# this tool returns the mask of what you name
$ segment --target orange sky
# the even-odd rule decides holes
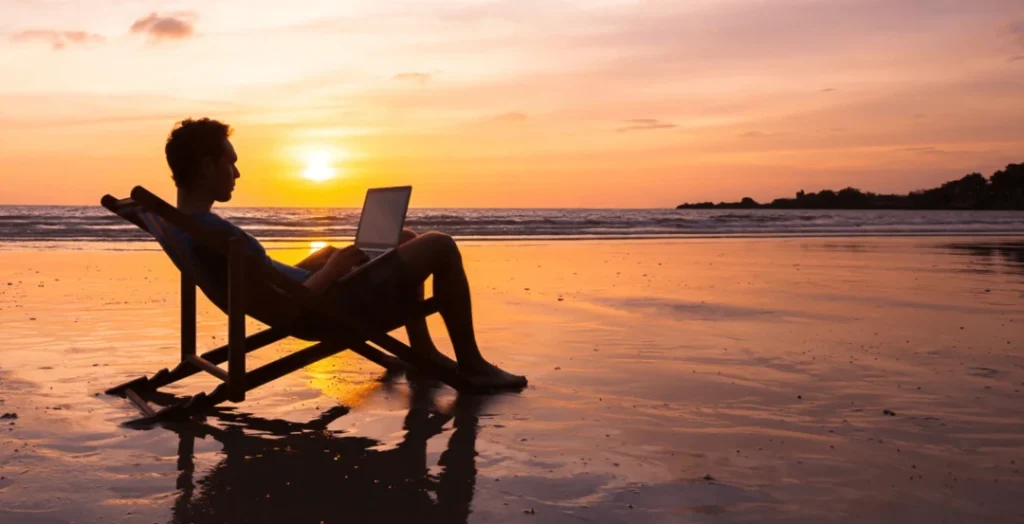
[[[163,2],[144,0],[3,0],[0,9],[0,204],[95,204],[103,193],[124,194],[137,183],[168,197],[174,194],[161,147],[174,121],[189,116],[211,116],[233,124],[242,175],[233,205],[359,205],[366,186],[413,184],[414,207],[661,207],[701,200],[770,199],[802,190],[855,186],[867,190],[901,192],[934,185],[972,171],[989,173],[1024,156],[1024,5],[1018,0],[687,0],[665,1],[584,0],[498,2],[437,0],[357,2],[236,0]],[[320,183],[300,177],[310,161],[328,164],[338,176]]]

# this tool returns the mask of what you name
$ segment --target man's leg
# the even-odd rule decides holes
[[[429,276],[433,276],[433,295],[439,306],[439,311],[445,323],[457,357],[460,374],[483,386],[504,387],[521,387],[526,385],[526,379],[503,371],[485,360],[478,348],[473,327],[471,301],[469,286],[458,247],[450,236],[439,233],[427,233],[409,241],[399,247],[397,251],[416,281],[423,282]]]
[[[418,350],[423,351],[437,358],[439,362],[447,362],[451,364],[451,360],[438,351],[430,336],[425,318],[418,318],[407,324],[407,331],[411,346]],[[332,246],[327,246],[320,249],[295,265],[313,272],[319,271],[338,249]],[[409,229],[403,229],[399,243],[403,244],[418,237],[415,232]],[[422,283],[418,287],[416,296],[422,301],[425,296],[424,287]]]
[[[436,358],[440,362],[452,362],[439,351],[431,338],[425,317],[418,317],[406,324],[406,328],[410,344],[415,349],[427,353]],[[415,239],[418,235],[413,231],[409,229],[404,229],[400,238],[400,245],[404,244]],[[416,296],[419,300],[423,300],[425,296],[424,284],[421,280],[416,292]]]

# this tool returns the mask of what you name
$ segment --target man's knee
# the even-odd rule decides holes
[[[460,258],[461,256],[456,241],[450,235],[439,232],[429,232],[419,236],[419,238],[430,243],[438,253],[447,258]]]
[[[405,243],[413,239],[417,238],[418,234],[414,231],[410,229],[406,228],[402,230],[399,241],[400,244]]]

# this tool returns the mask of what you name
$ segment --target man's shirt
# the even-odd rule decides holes
[[[296,267],[276,261],[269,257],[260,242],[237,226],[211,212],[201,212],[190,215],[198,223],[214,231],[231,236],[238,236],[244,238],[246,250],[249,254],[265,259],[270,265],[293,280],[302,282],[312,274],[309,270]],[[220,286],[226,286],[227,262],[224,256],[200,242],[184,234],[187,248],[191,251],[199,266],[198,270],[204,272],[211,283]]]

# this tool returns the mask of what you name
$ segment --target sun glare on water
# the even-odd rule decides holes
[[[323,151],[316,151],[305,154],[305,168],[301,174],[302,177],[308,180],[316,182],[323,182],[334,178],[337,174],[337,170],[332,165],[332,159],[330,153]]]
[[[310,241],[309,244],[309,248],[310,254],[312,254],[323,248],[327,247],[327,242],[323,241]]]

